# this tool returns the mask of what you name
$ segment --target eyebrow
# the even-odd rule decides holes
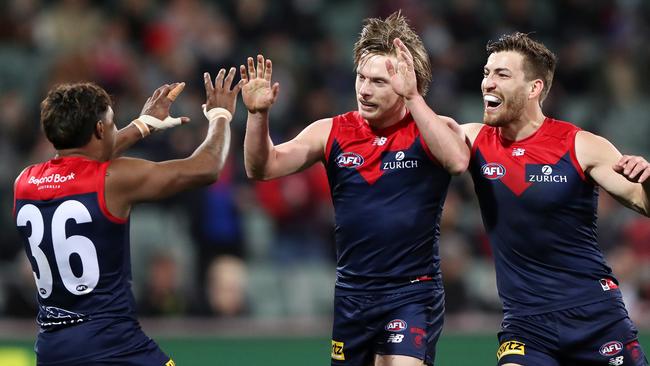
[[[357,71],[357,75],[359,75],[372,80],[375,81],[379,80],[380,81],[388,82],[389,80],[388,78],[377,76],[369,76]]]
[[[498,73],[503,71],[510,72],[511,72],[511,70],[507,68],[497,68],[493,70],[495,71],[493,72]],[[484,71],[489,71],[491,70],[487,67],[484,67]]]

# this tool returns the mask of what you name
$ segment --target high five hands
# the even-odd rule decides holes
[[[395,38],[393,42],[395,48],[397,63],[397,65],[393,65],[393,62],[389,59],[386,60],[386,68],[390,77],[390,84],[396,93],[408,100],[419,95],[416,76],[414,68],[413,56],[412,55],[406,46],[399,38]]]
[[[236,67],[231,67],[226,76],[226,71],[223,67],[218,73],[213,84],[211,76],[208,72],[204,72],[204,84],[206,95],[205,110],[209,111],[215,108],[223,108],[227,110],[231,116],[235,113],[238,92],[239,93],[245,81],[241,80],[231,88],[236,72]]]
[[[267,112],[271,106],[275,103],[279,90],[279,83],[274,83],[271,87],[272,63],[270,59],[265,60],[263,55],[259,54],[257,57],[257,68],[252,57],[248,57],[247,62],[248,69],[243,65],[240,66],[240,74],[243,82],[242,93],[243,102],[250,113]]]

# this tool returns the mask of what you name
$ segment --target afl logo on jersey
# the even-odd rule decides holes
[[[500,164],[496,163],[486,163],[481,168],[481,172],[484,177],[491,180],[497,180],[501,178],[506,175],[506,170],[504,166]]]
[[[404,331],[407,327],[407,323],[403,320],[399,319],[394,319],[386,324],[385,329],[386,331],[395,332],[400,332]]]
[[[346,152],[339,154],[336,158],[336,163],[339,167],[344,168],[356,168],[361,166],[364,162],[364,158],[360,155],[356,153],[352,152]]]

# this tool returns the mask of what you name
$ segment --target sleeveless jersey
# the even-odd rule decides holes
[[[337,290],[384,291],[406,284],[420,276],[429,276],[439,282],[440,276],[438,248],[439,222],[450,179],[450,175],[436,162],[421,137],[415,122],[409,113],[397,124],[384,129],[372,129],[356,111],[334,117],[330,134],[328,138],[325,163],[335,212],[335,234],[337,254]]]
[[[135,307],[131,287],[129,221],[115,217],[108,212],[104,198],[104,185],[106,170],[110,162],[100,162],[79,157],[65,157],[28,167],[19,177],[16,183],[14,195],[14,213],[18,230],[24,239],[25,249],[33,270],[38,294],[39,310],[37,321],[43,330],[65,327],[102,318],[117,318],[135,321]]]
[[[481,209],[483,220],[494,254],[498,288],[505,314],[530,315],[579,306],[621,296],[617,284],[597,244],[597,211],[598,189],[585,175],[577,160],[575,150],[575,137],[580,128],[566,122],[546,118],[537,132],[524,140],[513,142],[502,139],[497,128],[483,125],[473,145],[470,167]]]

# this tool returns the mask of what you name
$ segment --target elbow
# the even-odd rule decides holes
[[[463,173],[467,170],[469,163],[469,157],[462,157],[464,158],[457,159],[450,162],[449,163],[446,167],[446,169],[449,173],[450,174],[454,176],[459,175]]]
[[[218,180],[220,176],[220,170],[211,170],[202,173],[198,175],[197,180],[198,183],[205,186],[213,184],[218,181]]]

